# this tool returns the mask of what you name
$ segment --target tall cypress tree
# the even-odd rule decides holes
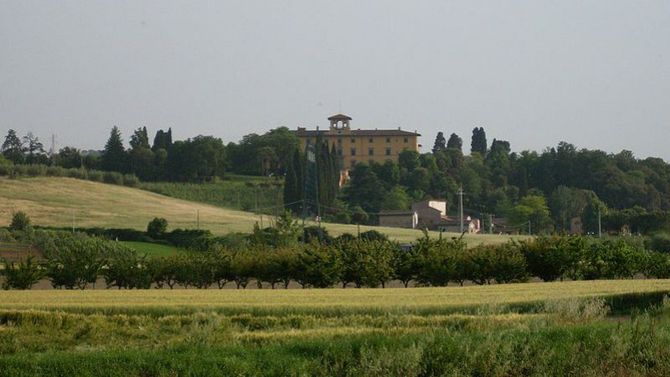
[[[337,195],[337,191],[339,186],[339,180],[340,164],[341,156],[338,154],[334,144],[333,144],[331,148],[329,161],[330,167],[330,178],[329,182],[330,194],[328,204],[331,207],[334,203],[335,199]]]
[[[446,150],[446,140],[444,136],[443,132],[439,131],[437,135],[434,144],[434,146],[431,152],[436,153],[437,151],[441,151]]]
[[[449,149],[456,149],[460,151],[462,151],[462,140],[457,134],[453,133],[450,136],[449,140],[447,141],[446,148]]]
[[[487,148],[486,134],[483,127],[475,127],[472,132],[471,149],[471,153],[480,153],[484,157],[486,156]]]
[[[284,187],[284,206],[288,209],[296,213],[301,209],[301,203],[298,203],[302,200],[304,183],[302,180],[302,173],[301,160],[299,150],[296,148],[293,153],[290,162],[287,166]]]

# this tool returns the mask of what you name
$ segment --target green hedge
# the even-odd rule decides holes
[[[4,176],[13,178],[46,176],[53,177],[66,177],[126,186],[135,187],[140,184],[139,179],[133,174],[123,174],[116,172],[106,172],[95,170],[88,170],[80,168],[65,168],[57,166],[50,166],[38,164],[22,165],[0,164],[0,176]]]

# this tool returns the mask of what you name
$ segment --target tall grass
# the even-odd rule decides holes
[[[665,298],[655,289],[643,289],[641,282],[625,287],[616,281],[515,285],[492,287],[418,289],[378,290],[346,290],[244,291],[202,291],[0,292],[0,376],[226,376],[231,375],[254,376],[518,376],[534,375],[551,376],[668,375],[670,371],[670,312]],[[614,321],[607,316],[612,306],[623,302],[638,305],[639,314],[628,318],[619,316]],[[522,291],[531,299],[519,300],[511,287],[534,289]],[[657,308],[647,311],[648,295],[656,297]],[[468,292],[466,296],[443,295],[449,291]],[[267,301],[277,293],[286,300]],[[462,303],[469,303],[469,310],[459,312]],[[412,299],[400,292],[413,292],[418,298]],[[619,300],[624,294],[639,297]],[[496,303],[490,294],[501,298]],[[432,299],[434,306],[426,306]]]

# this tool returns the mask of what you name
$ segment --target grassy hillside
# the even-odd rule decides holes
[[[273,218],[267,215],[262,216],[247,212],[173,198],[138,189],[67,178],[40,177],[36,178],[10,179],[0,177],[0,220],[6,224],[10,221],[12,212],[22,210],[30,216],[34,224],[49,226],[82,227],[104,227],[146,229],[147,223],[155,217],[167,218],[171,228],[196,228],[198,215],[201,228],[208,229],[217,235],[232,232],[249,232],[255,222],[262,222],[264,226],[269,226]],[[360,231],[375,229],[389,235],[393,239],[403,242],[412,241],[421,236],[420,230],[361,226]],[[510,237],[491,235],[467,235],[466,239],[471,246],[481,243],[505,243]],[[357,234],[356,225],[330,224],[323,224],[332,235],[338,235],[345,232]],[[445,234],[447,238],[457,234]]]

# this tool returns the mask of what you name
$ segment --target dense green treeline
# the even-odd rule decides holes
[[[198,136],[187,140],[173,141],[171,131],[158,130],[151,144],[145,127],[135,130],[129,141],[130,148],[125,148],[120,130],[113,128],[103,151],[88,154],[68,146],[48,157],[41,142],[32,133],[20,138],[13,129],[9,131],[2,146],[3,159],[0,163],[0,171],[10,171],[7,164],[40,164],[97,170],[113,170],[124,174],[131,183],[134,175],[145,181],[208,182],[227,173],[284,177],[287,181],[283,192],[285,206],[298,214],[307,206],[309,215],[318,214],[329,221],[366,223],[375,223],[377,213],[383,210],[406,210],[413,202],[430,198],[447,199],[450,213],[456,214],[459,188],[463,188],[465,213],[483,219],[486,230],[490,218],[506,218],[509,230],[537,233],[568,232],[577,218],[584,232],[597,233],[600,225],[604,231],[641,233],[670,232],[670,165],[659,158],[638,159],[629,151],[612,154],[597,150],[579,149],[565,142],[541,152],[527,151],[513,152],[509,141],[494,139],[489,143],[484,127],[474,127],[469,151],[465,151],[463,138],[453,133],[447,140],[441,131],[437,136],[432,150],[427,153],[404,151],[397,162],[389,161],[383,164],[358,164],[351,170],[349,183],[338,190],[340,164],[337,155],[320,140],[314,146],[314,165],[309,165],[306,151],[299,150],[297,137],[284,126],[261,135],[249,134],[238,143],[224,144],[221,139],[210,136]]]
[[[179,230],[164,234],[166,224],[159,218],[150,224],[148,233],[159,239],[169,239],[172,244],[191,247],[191,252],[159,258],[150,258],[116,241],[79,233],[25,229],[0,232],[0,238],[5,242],[10,239],[28,242],[43,253],[43,261],[30,257],[13,261],[3,260],[4,288],[27,289],[43,278],[48,278],[54,288],[86,289],[103,277],[108,288],[143,289],[181,286],[198,288],[223,287],[232,283],[238,290],[253,282],[259,286],[287,288],[292,281],[303,287],[325,288],[335,286],[384,287],[391,281],[400,281],[405,286],[445,286],[451,283],[463,285],[466,281],[479,284],[524,282],[533,277],[548,281],[560,280],[629,279],[635,277],[670,278],[670,254],[648,250],[638,241],[623,238],[601,239],[582,237],[546,237],[497,245],[483,245],[471,248],[459,239],[431,239],[426,235],[407,248],[378,236],[345,236],[334,239],[324,235],[307,243],[298,243],[299,227],[291,222],[280,224],[273,231],[257,229],[252,235],[233,244],[230,239],[204,241],[202,232]]]

